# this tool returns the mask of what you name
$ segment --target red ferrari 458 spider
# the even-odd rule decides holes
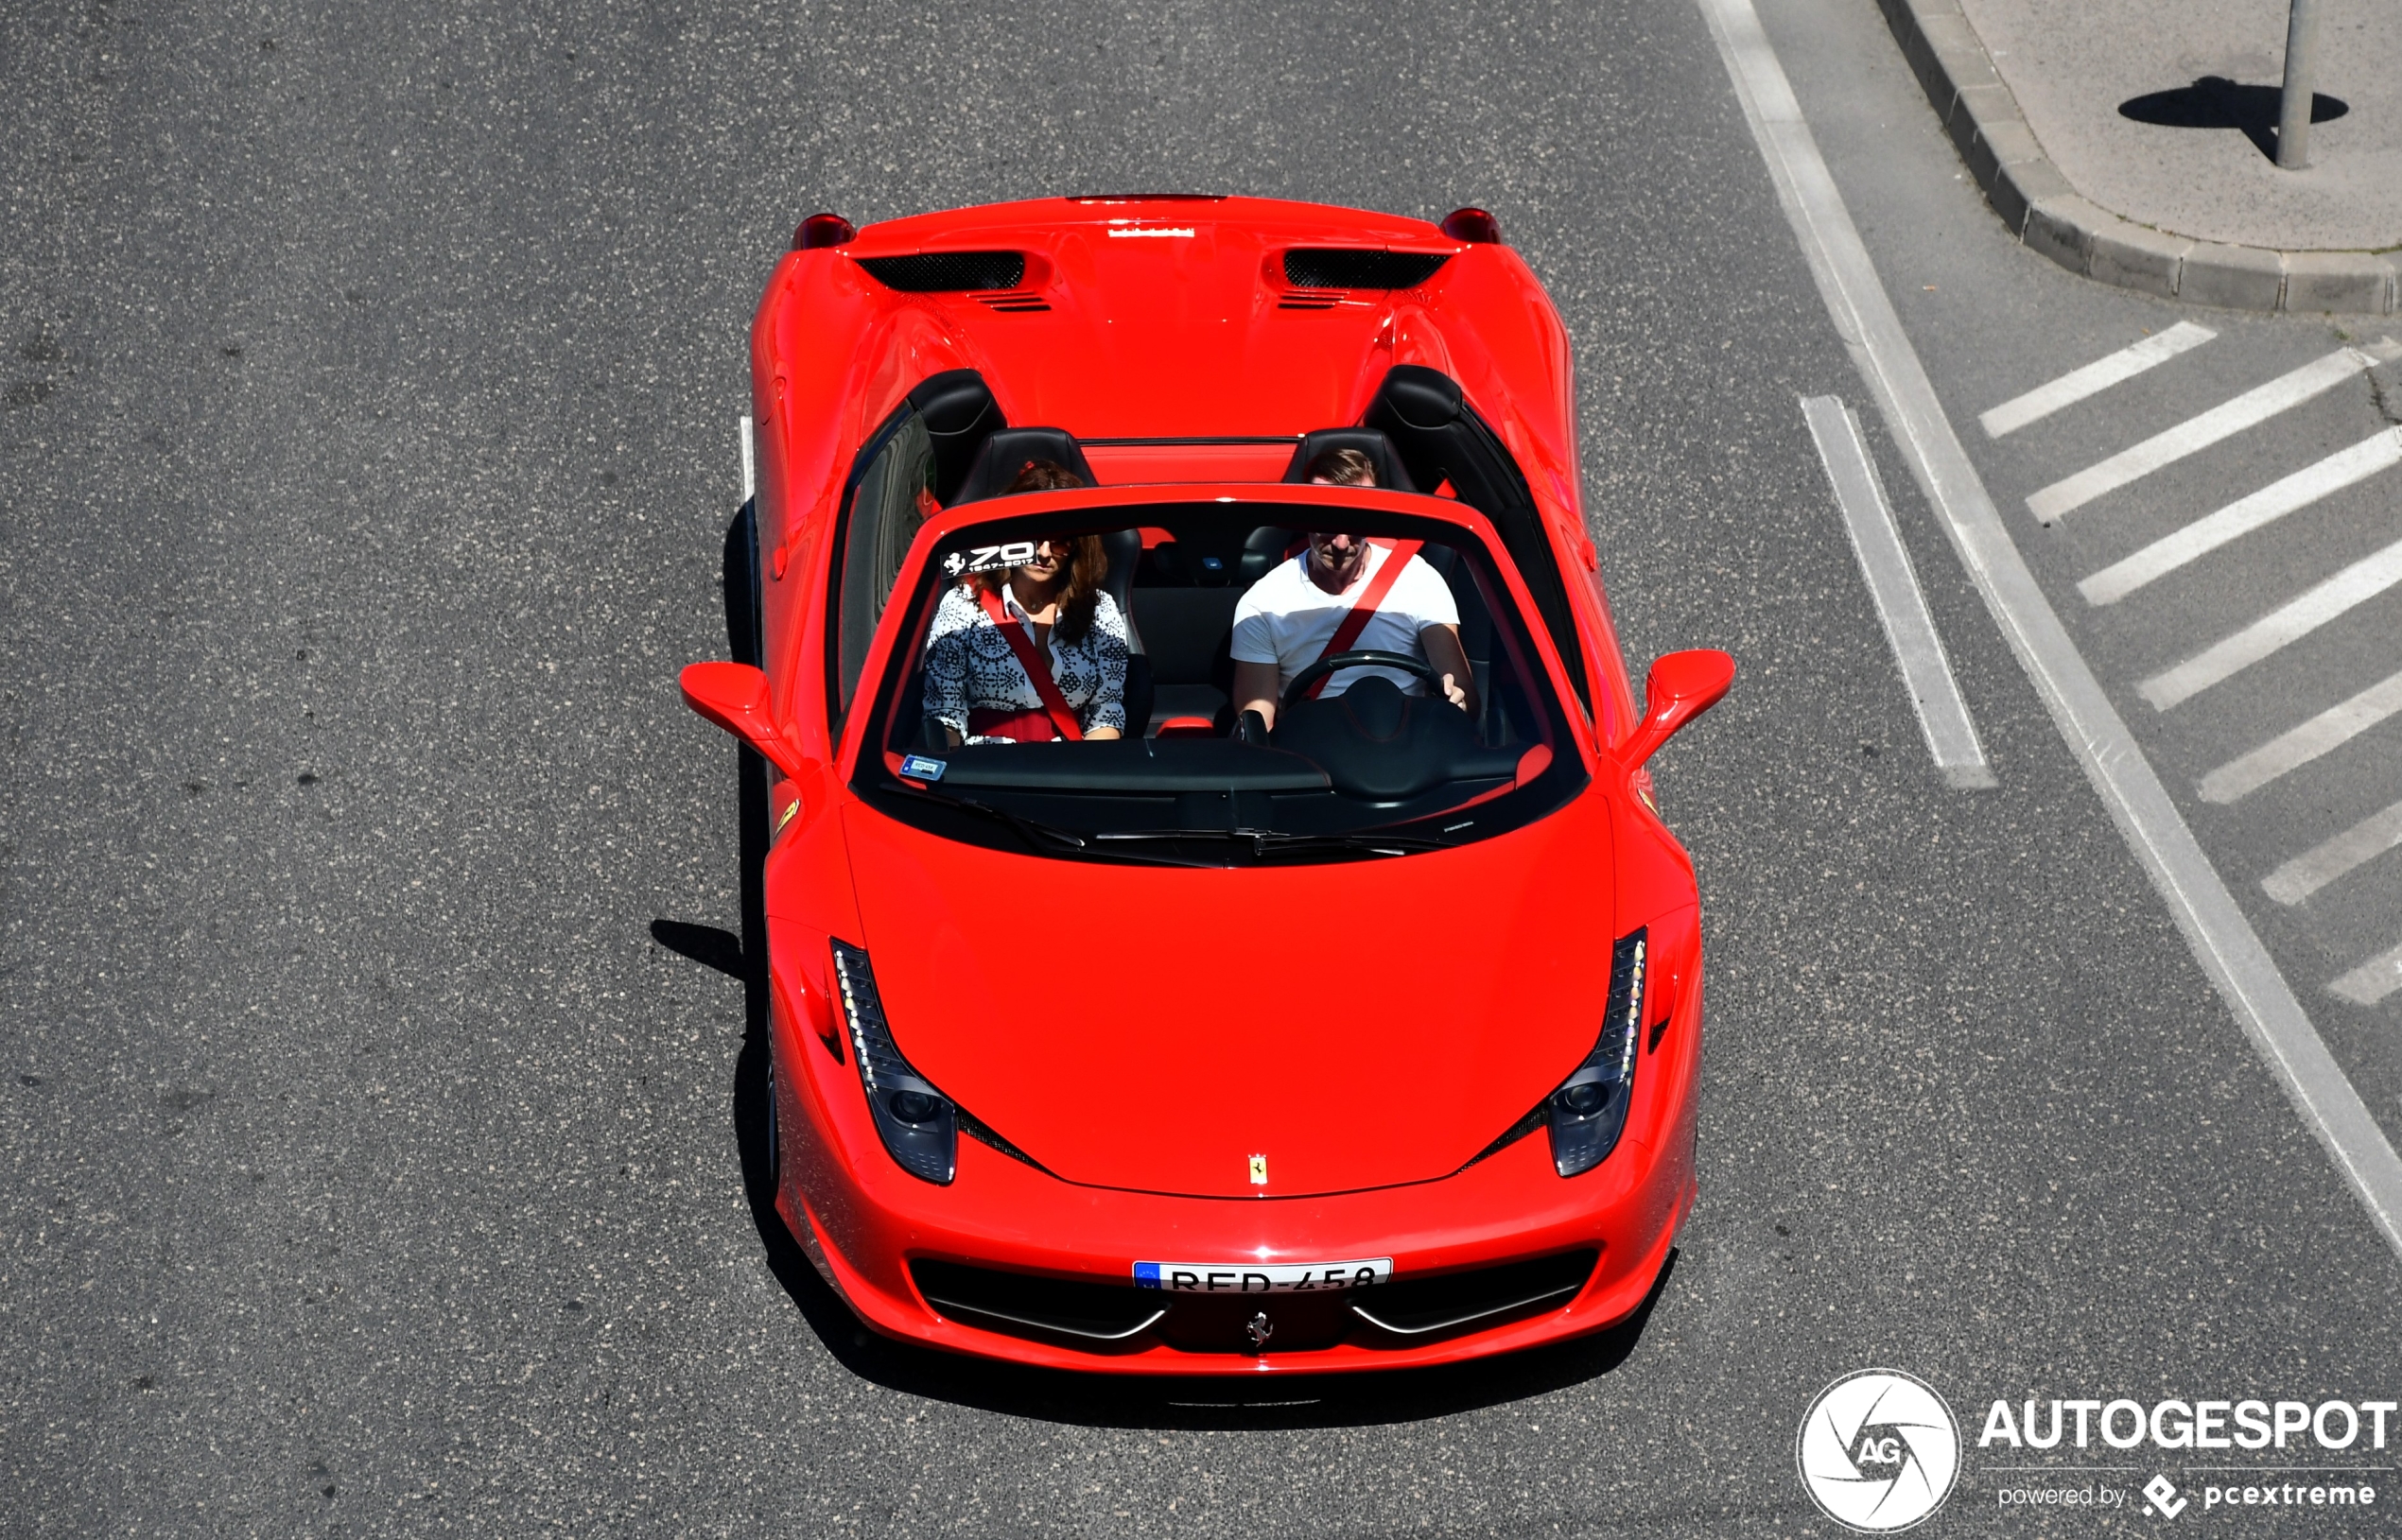
[[[1702,960],[1693,866],[1654,808],[1645,759],[1729,687],[1732,660],[1713,650],[1660,658],[1638,711],[1623,668],[1580,500],[1569,342],[1543,288],[1482,211],[1419,220],[1248,198],[1127,197],[1037,199],[853,227],[830,214],[804,223],[769,283],[751,335],[758,476],[752,519],[757,658],[686,668],[685,698],[772,766],[764,892],[772,1009],[771,1140],[778,1212],[827,1281],[870,1326],[900,1339],[1025,1363],[1121,1372],[1328,1371],[1425,1364],[1523,1348],[1611,1326],[1643,1305],[1692,1203]]]

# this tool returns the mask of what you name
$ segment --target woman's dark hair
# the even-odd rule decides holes
[[[1073,471],[1053,461],[1041,459],[1028,459],[1021,467],[1012,481],[1004,490],[1003,495],[1033,492],[1081,489],[1088,484]]]
[[[1056,597],[1058,611],[1055,632],[1061,641],[1073,646],[1088,632],[1109,564],[1100,536],[1089,534],[1066,538],[1047,537],[1053,548],[1068,547]],[[1004,493],[1077,489],[1088,484],[1073,472],[1051,460],[1028,460],[1006,489]],[[979,574],[974,580],[986,591],[999,594],[1005,584],[1006,571],[999,569]]]

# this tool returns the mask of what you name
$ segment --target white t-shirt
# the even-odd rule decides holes
[[[1371,545],[1366,573],[1341,595],[1329,594],[1311,580],[1304,566],[1310,556],[1306,549],[1265,575],[1242,597],[1234,612],[1230,655],[1235,662],[1277,665],[1279,697],[1297,674],[1319,658],[1340,624],[1392,555],[1388,546]],[[1429,563],[1413,554],[1349,650],[1387,650],[1425,659],[1419,633],[1427,625],[1457,625],[1457,608],[1447,583]],[[1346,667],[1330,676],[1321,696],[1339,695],[1351,683],[1371,675],[1389,679],[1409,694],[1428,694],[1426,681],[1393,668]]]

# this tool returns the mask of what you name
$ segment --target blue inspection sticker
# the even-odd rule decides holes
[[[944,760],[914,754],[903,757],[899,773],[905,777],[931,782],[940,780],[948,768]]]

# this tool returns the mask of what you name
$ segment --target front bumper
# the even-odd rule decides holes
[[[1541,1131],[1441,1181],[1329,1196],[1262,1199],[1188,1198],[1070,1185],[963,1136],[954,1183],[938,1188],[903,1174],[878,1143],[850,1065],[835,1062],[814,1032],[775,1020],[779,1121],[787,1133],[778,1210],[819,1271],[867,1325],[899,1340],[1019,1363],[1093,1372],[1192,1375],[1332,1372],[1428,1365],[1513,1351],[1600,1331],[1632,1316],[1652,1289],[1693,1200],[1693,1079],[1698,1057],[1699,989],[1687,990],[1658,1052],[1646,1056],[1627,1135],[1597,1170],[1568,1180],[1557,1176]],[[1575,1291],[1414,1334],[1381,1327],[1349,1306],[1357,1302],[1376,1316],[1379,1287],[1332,1297],[1283,1293],[1158,1299],[1170,1315],[1114,1340],[1002,1319],[947,1285],[949,1309],[930,1301],[925,1277],[959,1278],[963,1268],[1134,1290],[1133,1263],[1143,1260],[1306,1263],[1390,1256],[1396,1282],[1566,1257],[1578,1252],[1598,1255]],[[1262,1311],[1271,1330],[1262,1343],[1243,1329]]]

